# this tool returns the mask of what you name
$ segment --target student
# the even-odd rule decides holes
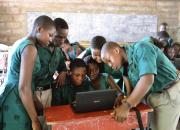
[[[180,43],[176,43],[178,42],[174,43],[175,56],[175,58],[180,58]]]
[[[53,34],[55,30],[53,21],[48,16],[40,16],[35,20],[32,31],[28,36],[14,44],[12,51],[11,60],[9,66],[6,80],[4,84],[5,88],[4,92],[0,96],[0,129],[3,130],[41,130],[40,125],[38,118],[33,101],[33,94],[35,87],[35,78],[40,72],[42,66],[39,59],[38,50],[36,46],[44,46],[44,47],[48,46],[49,42],[52,42]]]
[[[60,105],[64,105],[72,103],[75,99],[75,96],[76,92],[88,91],[90,88],[90,82],[88,78],[86,76],[87,71],[86,69],[86,65],[82,59],[76,59],[72,61],[70,65],[70,71],[69,76],[67,76],[66,80],[65,85],[61,87],[57,87],[56,89],[53,89],[52,104],[53,106]]]
[[[65,20],[60,18],[56,18],[54,21],[54,24],[56,29],[55,34],[53,38],[53,41],[49,46],[45,47],[37,46],[38,50],[39,57],[42,65],[43,65],[41,68],[41,73],[38,74],[35,81],[36,85],[36,95],[39,100],[42,104],[45,109],[51,105],[52,95],[52,89],[53,83],[54,81],[53,76],[56,71],[60,74],[59,75],[58,77],[60,81],[56,80],[56,81],[61,83],[63,86],[65,78],[64,80],[64,78],[66,74],[66,67],[64,57],[62,51],[58,46],[64,42],[67,37],[68,33],[68,26]]]
[[[44,47],[37,45],[38,53],[39,57],[42,67],[41,66],[41,71],[37,76],[35,80],[36,89],[35,93],[38,99],[43,106],[44,109],[50,106],[51,106],[52,94],[52,89],[53,84],[57,84],[62,86],[64,84],[66,75],[66,66],[63,53],[61,49],[59,48],[59,44],[62,44],[65,40],[67,38],[68,32],[68,26],[65,20],[60,18],[56,18],[54,21],[55,28],[56,30],[54,35],[53,40],[47,47]],[[39,116],[39,118],[43,127],[44,130],[48,129],[44,122],[43,110],[39,111],[39,115],[43,115],[41,116]],[[55,72],[58,72],[58,76],[56,80],[57,81],[54,81],[53,76]]]
[[[67,38],[64,43],[60,45],[60,49],[61,47],[62,49],[65,53],[67,55],[67,59],[73,60],[79,56],[79,55],[82,51],[80,47],[79,48],[78,44],[73,44],[72,46]]]
[[[167,26],[169,25],[165,22],[164,22],[160,24],[159,28],[159,32],[166,31],[167,31]]]
[[[123,100],[122,104],[114,109],[114,116],[117,121],[123,122],[127,118],[130,108],[134,107],[142,100],[145,95],[147,96],[148,103],[152,106],[154,110],[152,114],[151,126],[152,130],[175,130],[179,119],[180,113],[180,81],[179,81],[176,69],[173,65],[163,53],[162,51],[152,44],[152,40],[147,38],[142,40],[134,44],[123,47],[120,47],[117,43],[111,42],[105,44],[102,49],[101,53],[101,57],[103,61],[111,66],[115,69],[119,69],[126,64],[128,64],[128,76],[132,85],[134,88],[131,94],[127,98]]]
[[[113,76],[111,76],[106,73],[100,73],[99,68],[99,64],[91,57],[93,56],[88,56],[84,58],[84,60],[87,66],[87,74],[91,81],[91,86],[92,86],[90,90],[99,90],[114,89],[120,92],[120,89],[118,85],[117,85],[112,77]]]

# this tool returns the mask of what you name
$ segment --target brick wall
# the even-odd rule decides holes
[[[152,14],[158,16],[158,25],[162,22],[168,22],[169,26],[168,30],[173,37],[180,42],[180,28],[179,30],[176,28],[180,27],[180,0],[170,0],[172,1],[164,0],[0,0],[0,41],[4,41],[7,45],[11,45],[15,41],[20,38],[26,35],[27,33],[26,16],[26,12],[31,11],[29,12],[35,11],[35,12],[39,11],[46,12],[84,12],[105,13],[109,13],[130,14]]]

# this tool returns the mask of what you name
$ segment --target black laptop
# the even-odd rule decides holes
[[[117,91],[113,89],[109,89],[107,90],[100,90],[92,91],[80,92],[76,93],[75,102],[74,102],[71,104],[74,111],[78,113],[86,112],[90,112],[94,111],[110,109],[113,108],[114,102],[117,96]]]

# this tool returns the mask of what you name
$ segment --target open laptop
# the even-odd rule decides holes
[[[100,110],[110,109],[113,108],[114,102],[117,96],[117,91],[112,89],[107,89],[109,90],[100,90],[92,91],[80,92],[76,93],[75,102],[74,102],[71,104],[74,111],[78,113],[87,112],[95,111]]]

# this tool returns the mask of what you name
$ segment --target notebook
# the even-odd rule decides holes
[[[98,90],[94,91],[78,92],[76,93],[75,102],[74,101],[71,105],[74,111],[78,113],[86,112],[90,112],[94,111],[110,109],[113,108],[114,102],[117,96],[117,91],[112,89],[107,89],[109,90]]]

